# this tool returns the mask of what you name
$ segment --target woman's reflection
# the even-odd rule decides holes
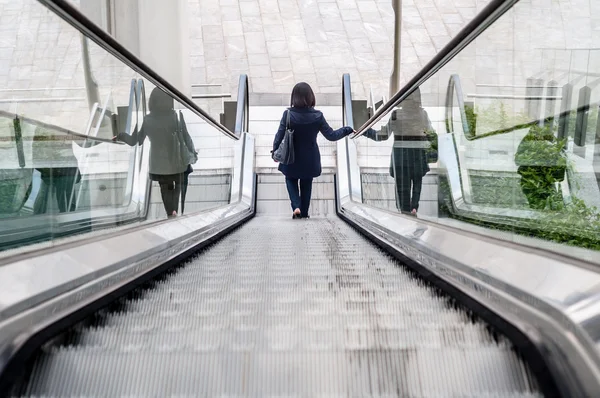
[[[35,164],[40,165],[35,167],[41,173],[41,185],[33,207],[34,214],[44,214],[48,212],[51,198],[55,197],[59,213],[73,212],[76,208],[76,198],[75,185],[81,181],[77,160],[72,150],[72,140],[68,135],[58,134],[45,127],[37,127],[34,134],[33,156]]]
[[[385,140],[394,135],[394,143],[391,156],[390,175],[395,179],[397,208],[403,213],[416,216],[419,206],[423,178],[430,170],[428,163],[437,161],[437,153],[432,150],[432,141],[435,134],[427,113],[422,107],[420,90],[418,88],[401,103],[401,108],[394,110],[387,125],[382,127],[380,132],[370,129],[365,133],[365,137],[378,141]]]

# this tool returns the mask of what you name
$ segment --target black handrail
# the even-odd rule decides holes
[[[132,79],[131,81],[129,98],[128,105],[128,110],[125,128],[125,132],[131,132],[131,128],[133,121],[133,113],[131,110],[135,107],[137,108],[138,103],[137,92],[136,94],[137,79]],[[117,135],[121,132],[117,131]]]
[[[342,83],[342,99],[343,125],[348,126],[354,128],[354,124],[352,103],[352,99],[351,84],[350,75],[346,73],[347,74],[343,74]]]
[[[445,116],[446,130],[449,132],[453,132],[453,116],[452,114],[454,94],[456,91],[457,105],[460,113],[464,136],[469,140],[473,139],[475,132],[471,132],[467,117],[466,116],[466,112],[461,82],[459,77],[456,73],[450,76],[446,93],[446,118]]]
[[[23,122],[27,123],[63,134],[66,136],[71,136],[92,141],[122,145],[122,143],[115,142],[111,139],[92,137],[88,135],[80,133],[75,132],[71,130],[44,122],[20,115],[6,111],[0,110],[0,117],[4,117],[12,119],[18,117],[23,124]],[[65,137],[65,139],[72,139],[69,137]]]
[[[42,4],[48,8],[102,48],[160,88],[215,128],[223,134],[235,140],[239,139],[239,137],[213,118],[205,111],[197,105],[188,97],[153,70],[106,32],[95,24],[66,0],[37,0]]]
[[[370,128],[400,103],[451,60],[501,16],[513,6],[519,0],[493,0],[469,23],[420,71],[367,121],[358,130],[351,138],[356,138],[362,135]]]
[[[235,131],[236,136],[240,137],[242,133],[249,131],[249,85],[248,76],[245,74],[241,74],[239,80],[236,112]]]
[[[452,109],[454,105],[454,93],[456,92],[457,103],[461,116],[461,121],[465,138],[469,141],[472,141],[498,135],[505,134],[543,124],[550,120],[555,119],[562,120],[569,117],[572,112],[583,112],[589,109],[589,105],[580,106],[574,109],[563,110],[557,115],[544,118],[534,119],[527,122],[517,124],[513,126],[491,131],[483,134],[477,135],[475,131],[471,131],[466,114],[462,88],[459,75],[454,74],[449,77],[448,89],[446,95],[446,116],[445,120],[447,132],[453,133],[454,131],[450,127],[453,121],[452,113]]]

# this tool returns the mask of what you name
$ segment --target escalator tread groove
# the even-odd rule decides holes
[[[504,337],[493,335],[487,326],[414,275],[339,219],[282,220],[277,218],[257,217],[179,267],[94,315],[93,319],[74,327],[65,339],[58,339],[42,347],[20,396],[323,396],[493,397],[540,397],[541,393],[528,367]]]

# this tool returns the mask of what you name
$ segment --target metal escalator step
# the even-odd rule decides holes
[[[256,218],[251,222],[177,269],[151,284],[147,289],[96,314],[93,322],[76,326],[66,339],[43,348],[34,365],[24,396],[302,396],[519,397],[538,397],[538,388],[526,365],[503,338],[494,338],[484,325],[406,271],[394,260],[337,219],[313,219],[303,222],[270,218]]]
[[[302,330],[298,328],[282,327],[267,331],[261,331],[260,336],[254,336],[257,346],[262,349],[270,350],[279,345],[279,341],[285,341],[287,346],[296,349],[312,346],[322,341],[331,341],[334,349],[344,349],[356,346],[362,346],[366,348],[395,349],[406,349],[414,347],[426,347],[430,348],[491,346],[511,349],[506,343],[499,347],[494,339],[477,325],[469,327],[414,329],[365,329],[361,328],[347,329],[343,338],[336,338],[336,330]],[[157,333],[153,331],[135,332],[122,328],[103,328],[87,331],[76,340],[77,347],[99,347],[112,351],[122,351],[134,346],[147,351],[160,350],[164,347],[170,347],[174,350],[183,349],[194,349],[202,339],[215,341],[220,349],[230,349],[229,342],[236,341],[237,335],[243,336],[245,332],[220,330],[210,331],[201,331],[190,328],[185,330],[164,331]]]
[[[72,396],[73,389],[77,389],[77,396],[93,396],[100,393],[104,396],[175,396],[188,395],[203,396],[248,394],[255,396],[286,394],[301,392],[306,396],[338,394],[360,396],[377,396],[401,392],[400,396],[478,396],[493,392],[500,395],[521,391],[527,392],[528,380],[514,353],[485,348],[467,350],[452,348],[441,349],[369,350],[339,351],[335,350],[289,351],[275,351],[250,355],[252,348],[240,346],[238,350],[198,350],[150,352],[132,350],[128,352],[104,352],[100,350],[63,350],[42,359],[45,370],[34,383],[52,391],[54,396]]]

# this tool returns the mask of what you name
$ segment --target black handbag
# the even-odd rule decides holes
[[[183,115],[180,109],[179,114],[179,118],[176,114],[177,122],[177,129],[176,133],[178,144],[180,156],[179,157],[182,165],[186,166],[197,163],[198,158],[197,153],[193,147],[191,148],[189,147],[188,142],[193,142],[187,130]]]
[[[288,109],[286,120],[286,128],[283,139],[276,150],[273,153],[273,159],[278,162],[284,165],[288,165],[293,164],[295,160],[294,143],[293,137],[294,135],[294,130],[290,129],[290,112]]]

